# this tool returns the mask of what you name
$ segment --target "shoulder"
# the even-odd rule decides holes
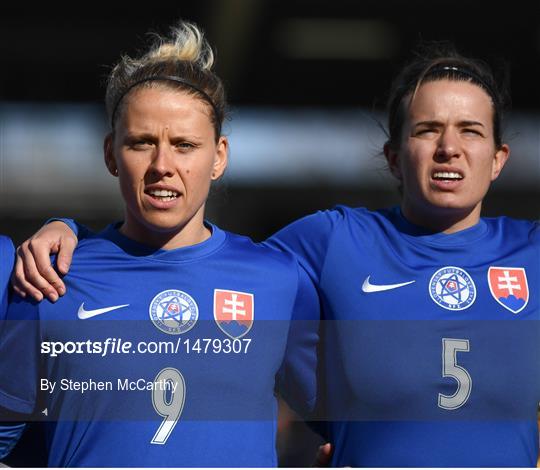
[[[517,219],[503,216],[503,217],[486,218],[484,219],[492,231],[506,237],[510,240],[514,239],[519,240],[525,239],[532,243],[540,243],[540,225],[539,221],[534,221],[521,219]]]
[[[332,227],[345,221],[352,218],[352,219],[364,216],[364,215],[370,211],[364,208],[355,208],[343,205],[337,205],[330,209],[322,210],[318,211],[303,217],[290,224],[289,226],[315,225],[322,226]]]
[[[338,205],[330,209],[322,210],[303,217],[291,223],[275,234],[272,238],[286,235],[287,236],[295,235],[299,237],[312,237],[330,236],[333,231],[352,225],[356,225],[364,226],[373,224],[379,215],[379,212],[374,212],[362,207],[355,208],[343,205]]]
[[[118,251],[116,245],[100,233],[88,235],[90,236],[79,241],[79,242],[74,253],[73,260],[76,261],[90,258],[93,256],[103,255],[108,256],[116,251]]]
[[[104,268],[108,268],[112,265],[116,265],[130,260],[132,261],[138,258],[132,257],[128,253],[106,236],[105,231],[98,233],[91,233],[85,238],[80,240],[73,254],[70,270],[68,276],[72,275],[75,271],[84,270],[96,266],[96,269]],[[51,256],[53,259],[56,255]]]
[[[332,247],[343,245],[352,239],[361,241],[364,246],[375,236],[373,228],[375,214],[363,208],[352,208],[345,206],[337,206],[332,209],[317,212],[297,220],[279,231],[263,243],[278,250],[291,253],[298,258],[300,264],[315,281],[319,280],[322,273],[329,253]]]
[[[281,266],[288,269],[296,266],[296,260],[293,255],[276,249],[265,243],[254,242],[250,237],[229,232],[225,232],[227,236],[227,243],[225,244],[222,256],[233,256],[237,262],[246,262],[250,264],[262,262],[266,267],[270,264],[277,267]]]
[[[204,269],[209,280],[214,275],[234,285],[244,285],[246,293],[252,290],[264,294],[268,305],[278,301],[293,302],[298,295],[304,296],[303,300],[307,305],[310,293],[308,276],[301,268],[297,258],[294,254],[276,249],[263,243],[259,243],[246,236],[225,232],[226,240],[222,248],[206,259],[204,263],[199,263],[197,269]],[[287,315],[293,312],[285,309],[280,314],[276,314],[275,318],[281,318],[280,315]]]
[[[303,281],[303,277],[306,275],[295,253],[282,250],[266,242],[258,243],[245,236],[227,232],[227,242],[219,255],[220,265],[225,269],[230,269],[239,275],[255,279],[264,279],[269,283],[273,283],[282,289],[286,287],[295,290]]]
[[[329,243],[334,236],[338,237],[353,233],[357,237],[363,238],[365,237],[372,238],[379,229],[386,225],[391,225],[390,217],[383,211],[372,211],[362,207],[352,207],[339,205],[329,209],[316,212],[293,222],[275,234],[269,239],[271,243],[275,241],[287,243],[297,240],[307,244],[318,244],[322,242]]]
[[[14,253],[15,249],[12,240],[8,237],[4,235],[0,235],[0,251],[1,249],[3,256],[7,253]]]
[[[3,272],[10,273],[13,267],[15,254],[15,248],[10,238],[4,235],[0,235],[0,271]]]

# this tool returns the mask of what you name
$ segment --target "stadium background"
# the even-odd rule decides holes
[[[533,218],[540,216],[540,94],[538,90],[540,71],[540,19],[538,1],[515,0],[501,9],[486,1],[364,0],[360,1],[268,0],[194,0],[140,7],[131,2],[87,3],[67,8],[48,3],[30,8],[25,4],[3,5],[0,20],[0,46],[2,61],[0,80],[0,230],[19,244],[51,216],[71,216],[95,229],[122,217],[121,202],[113,178],[109,177],[102,162],[101,145],[107,126],[103,109],[104,81],[110,66],[124,53],[135,53],[148,39],[147,30],[163,33],[180,17],[200,24],[217,51],[217,70],[228,90],[231,112],[225,130],[231,141],[230,164],[226,179],[214,190],[207,216],[221,227],[261,239],[299,216],[340,203],[376,208],[399,202],[395,186],[386,173],[380,150],[385,137],[377,122],[384,122],[383,106],[391,79],[418,40],[452,40],[463,53],[480,57],[499,68],[502,59],[510,69],[513,109],[508,118],[507,136],[513,151],[508,166],[486,200],[483,214]],[[282,420],[281,465],[311,465],[311,449],[318,440],[299,423]]]

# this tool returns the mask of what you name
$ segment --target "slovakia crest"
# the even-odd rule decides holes
[[[476,298],[476,287],[470,275],[464,270],[458,267],[448,266],[438,270],[431,278],[429,289],[432,300],[441,307],[450,310],[463,310],[471,306],[474,302]]]
[[[228,290],[214,289],[214,317],[218,327],[228,336],[234,339],[240,338],[247,334],[253,326],[254,318],[254,298],[253,294]]]
[[[490,267],[488,271],[488,282],[491,293],[496,301],[505,308],[515,314],[523,310],[527,304],[529,299],[529,292],[526,273],[524,268],[506,267]]]
[[[197,304],[190,295],[182,291],[172,289],[161,292],[154,297],[150,304],[149,311],[150,318],[154,325],[160,330],[168,334],[176,335],[184,333],[194,327],[199,315]]]

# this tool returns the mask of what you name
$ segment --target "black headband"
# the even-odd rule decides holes
[[[111,116],[111,127],[114,128],[115,115],[120,104],[124,97],[135,87],[145,82],[154,81],[169,81],[181,84],[192,89],[198,93],[211,105],[215,115],[216,121],[218,124],[218,128],[220,128],[220,114],[215,104],[210,96],[205,91],[193,84],[179,77],[166,75],[157,76],[144,78],[134,82],[119,96],[113,108]]]
[[[493,100],[494,102],[497,101],[497,95],[494,90],[479,74],[472,70],[468,68],[463,68],[455,65],[449,64],[440,64],[428,70],[428,71],[422,80],[433,75],[442,74],[455,74],[465,76],[473,79],[475,83],[479,85],[486,90]]]

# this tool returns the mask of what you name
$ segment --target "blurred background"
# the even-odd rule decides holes
[[[134,2],[80,3],[69,8],[49,1],[33,7],[15,2],[2,5],[0,19],[0,48],[3,66],[0,78],[0,231],[20,243],[51,216],[70,216],[96,230],[123,215],[115,180],[107,174],[102,158],[102,140],[108,129],[103,106],[104,82],[108,72],[122,54],[135,54],[149,43],[148,30],[164,34],[180,18],[196,22],[204,29],[217,54],[217,71],[227,87],[232,112],[224,128],[231,145],[230,165],[225,180],[214,190],[207,217],[222,227],[261,240],[295,218],[340,203],[374,209],[399,202],[395,184],[387,174],[381,151],[385,136],[380,124],[385,122],[384,105],[392,78],[420,40],[452,40],[462,53],[483,58],[497,69],[510,70],[513,109],[507,120],[506,137],[512,148],[511,160],[484,203],[484,215],[506,215],[531,219],[540,217],[540,2],[536,0],[515,0],[498,9],[492,1],[310,0],[183,0],[137,7]],[[298,422],[282,420],[281,465],[310,465],[317,438]]]

